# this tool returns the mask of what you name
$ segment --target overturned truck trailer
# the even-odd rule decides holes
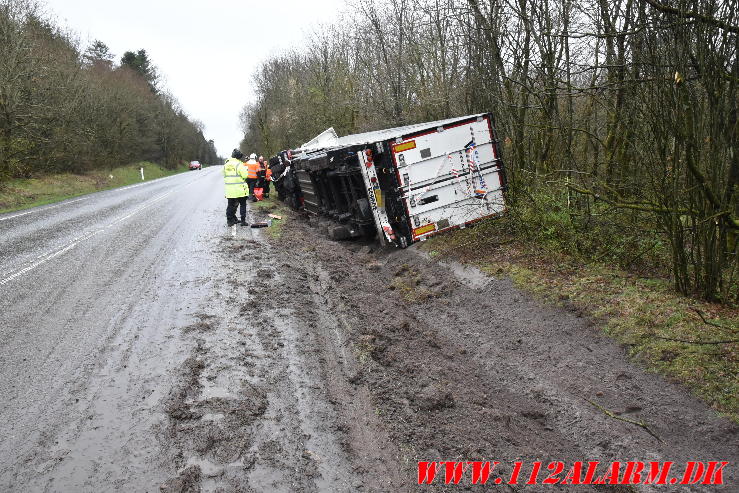
[[[291,168],[298,183],[305,211],[312,215],[330,220],[329,234],[335,239],[377,235],[382,244],[390,243],[402,248],[445,230],[464,227],[469,224],[504,212],[505,174],[496,138],[491,114],[476,114],[462,117],[340,137],[330,128],[292,153]]]

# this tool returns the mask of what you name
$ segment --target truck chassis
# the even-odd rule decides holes
[[[330,221],[329,234],[334,240],[376,236],[382,244],[391,244],[403,248],[443,231],[463,227],[485,218],[497,216],[505,212],[505,173],[491,114],[479,114],[347,136],[338,138],[331,128],[294,151],[282,153],[272,161],[282,163],[293,181],[291,205],[302,207],[312,217]]]

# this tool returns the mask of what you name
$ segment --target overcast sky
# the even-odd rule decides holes
[[[85,46],[97,38],[106,43],[118,62],[123,52],[145,49],[163,77],[165,84],[190,116],[204,122],[206,139],[214,139],[220,154],[226,156],[241,140],[238,117],[241,108],[252,97],[251,78],[260,63],[269,56],[300,44],[317,25],[330,23],[337,18],[345,0],[214,0],[206,1],[184,0],[131,0],[114,2],[95,0],[46,0],[47,9],[60,23],[76,32]]]

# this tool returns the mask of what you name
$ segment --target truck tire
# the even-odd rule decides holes
[[[336,226],[332,227],[329,227],[328,231],[330,239],[336,241],[344,240],[349,239],[351,235],[348,227],[344,226]]]

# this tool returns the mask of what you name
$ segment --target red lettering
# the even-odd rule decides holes
[[[488,461],[483,462],[481,461],[475,461],[473,462],[468,462],[467,464],[472,466],[472,484],[486,484],[489,478],[491,471],[500,463],[495,460],[492,464]]]
[[[534,461],[536,462],[533,462],[533,468],[526,484],[529,485],[533,485],[537,484],[538,479],[538,475],[540,471],[542,462],[538,461]]]
[[[581,484],[582,469],[583,463],[579,461],[575,461],[560,484],[566,484],[577,485]]]
[[[433,482],[438,471],[442,463],[436,462],[418,461],[418,484],[430,484]]]
[[[564,462],[552,462],[547,465],[547,469],[551,472],[549,476],[542,481],[542,484],[557,484],[559,481],[558,475],[561,474],[564,469]]]
[[[680,484],[695,484],[699,482],[702,478],[705,471],[705,465],[701,462],[693,461],[689,461]]]
[[[641,473],[644,468],[644,462],[628,461],[626,464],[626,468],[622,479],[620,484],[641,484]]]
[[[518,461],[514,463],[514,467],[509,481],[508,484],[517,484],[521,469],[522,469],[523,463],[519,461]]]
[[[611,463],[604,474],[597,476],[597,472],[600,462],[596,461],[587,462],[575,461],[562,478],[566,463],[559,461],[554,461],[545,465],[550,474],[540,484],[556,484],[571,485],[592,484],[629,485],[674,484],[689,485],[701,483],[707,485],[724,485],[723,469],[730,463],[726,461],[710,461],[706,462],[692,461],[687,462],[681,479],[669,476],[674,462],[640,461],[630,461],[623,463],[616,461]],[[433,484],[441,468],[445,469],[444,484],[459,484],[470,469],[472,470],[472,485],[487,485],[490,481],[490,477],[500,463],[496,461],[418,461],[418,484]],[[533,461],[526,485],[539,485],[539,478],[542,468],[542,461]],[[522,461],[515,461],[508,484],[518,484],[524,465]],[[501,484],[505,481],[501,477],[495,479],[495,484]]]
[[[674,462],[666,462],[662,463],[654,461],[650,461],[650,469],[646,479],[643,484],[667,484],[667,478]]]
[[[588,467],[585,478],[582,482],[582,484],[595,484],[594,481],[595,476],[599,462],[597,461],[588,461]]]
[[[620,462],[616,461],[611,463],[610,467],[608,472],[602,476],[596,479],[593,484],[609,484],[614,485],[619,484],[619,480]]]
[[[702,484],[712,484],[716,485],[720,484],[724,484],[723,475],[723,468],[729,463],[725,461],[720,463],[720,466],[716,469],[719,463],[718,461],[709,461],[707,470],[705,474],[704,479]]]
[[[469,469],[469,463],[450,461],[445,462],[445,484],[459,484],[460,481],[465,472]]]

